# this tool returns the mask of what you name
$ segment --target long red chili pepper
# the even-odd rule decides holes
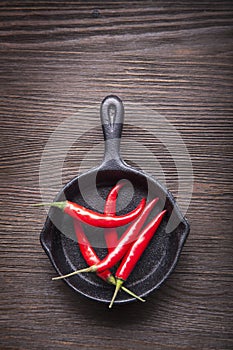
[[[121,189],[124,185],[123,181],[114,186],[109,193],[106,200],[104,211],[105,214],[110,215],[115,215],[116,213],[116,202],[120,188]],[[110,252],[114,249],[117,244],[118,238],[118,236],[116,228],[106,228],[104,232],[105,237],[106,245],[108,249],[108,252]]]
[[[63,276],[54,277],[53,280],[55,280],[69,277],[82,272],[94,272],[98,271],[99,272],[103,271],[112,267],[122,258],[129,248],[133,241],[135,241],[143,225],[152,209],[159,199],[157,198],[148,203],[140,217],[136,219],[124,233],[119,240],[117,245],[114,250],[109,253],[100,263],[96,264],[84,269],[79,270]]]
[[[119,290],[122,286],[122,285],[127,279],[144,251],[148,245],[160,224],[166,211],[165,209],[155,217],[144,229],[128,251],[125,255],[120,265],[115,274],[116,280],[116,286],[115,291],[113,297],[109,306],[111,308]]]
[[[100,261],[99,257],[98,257],[87,238],[84,232],[81,224],[78,220],[74,220],[74,227],[76,235],[80,250],[84,258],[88,265],[98,264]],[[114,277],[109,269],[107,269],[101,272],[97,272],[97,275],[103,280],[111,284],[116,285]],[[139,297],[134,293],[129,290],[123,286],[122,285],[122,290],[134,297],[144,302],[145,300]]]
[[[38,206],[49,205],[55,207],[57,207],[62,210],[67,214],[76,219],[78,219],[87,224],[98,227],[108,228],[117,227],[125,225],[129,223],[139,216],[143,210],[146,202],[145,198],[143,198],[138,206],[133,210],[131,212],[121,216],[101,214],[102,213],[95,212],[77,204],[69,201],[58,202],[37,204],[33,206]]]

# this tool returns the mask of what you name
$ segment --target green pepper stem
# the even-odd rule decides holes
[[[107,282],[113,285],[117,284],[116,283],[116,281],[113,275],[111,275],[107,278]]]
[[[128,294],[141,301],[141,302],[145,302],[146,300],[140,297],[127,288],[123,286],[121,286],[121,289]]]
[[[53,277],[52,280],[58,280],[70,277],[77,274],[85,272],[96,272],[97,270],[96,266],[94,264],[93,266],[79,270],[73,272],[68,274],[56,277]]]
[[[121,289],[126,293],[141,301],[141,302],[145,302],[147,300],[143,299],[137,295],[127,288],[123,286],[121,286]],[[107,282],[111,284],[116,285],[116,280],[113,275],[110,275],[107,280]]]
[[[117,279],[116,281],[116,285],[114,293],[111,301],[109,305],[109,308],[112,308],[114,302],[119,291],[122,286],[122,285],[124,282],[123,280]]]
[[[42,206],[48,206],[57,207],[62,210],[64,210],[67,204],[67,201],[61,201],[63,202],[59,202],[45,203],[41,203],[33,204],[31,205],[37,207]]]

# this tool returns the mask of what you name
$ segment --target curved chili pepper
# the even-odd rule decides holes
[[[88,265],[91,265],[96,264],[100,262],[100,260],[92,247],[85,234],[83,230],[82,226],[80,222],[76,220],[74,220],[74,227],[76,235],[80,250],[84,258]],[[97,272],[97,275],[103,280],[111,284],[116,285],[114,277],[109,269],[107,269],[101,272]],[[129,290],[123,286],[122,285],[122,290],[134,297],[144,302],[145,300],[139,297],[134,293]]]
[[[146,202],[145,198],[143,198],[137,207],[129,213],[121,216],[111,215],[102,214],[91,210],[72,202],[68,201],[48,203],[37,204],[33,206],[38,206],[51,205],[49,206],[57,207],[75,219],[81,220],[83,222],[93,226],[107,228],[117,227],[125,225],[129,223],[139,216],[143,210]]]
[[[94,272],[98,271],[99,272],[103,271],[112,267],[122,258],[129,248],[133,241],[135,241],[143,225],[152,209],[159,199],[157,198],[148,203],[140,217],[135,220],[130,226],[123,234],[119,240],[117,245],[114,250],[109,253],[100,263],[92,265],[90,267],[75,271],[69,274],[62,276],[54,277],[53,280],[55,280],[69,277],[82,272]]]
[[[144,229],[128,251],[125,255],[117,270],[115,275],[116,279],[116,286],[114,294],[110,304],[108,308],[111,308],[115,299],[120,288],[122,288],[122,284],[126,281],[130,274],[140,258],[142,254],[148,245],[160,224],[166,211],[165,209],[155,217]]]
[[[120,188],[121,189],[124,185],[123,181],[114,186],[109,193],[107,197],[105,205],[104,212],[107,215],[115,215],[116,213],[116,202]],[[118,235],[116,229],[117,228],[108,228],[110,229],[105,229],[104,233],[105,237],[106,245],[108,249],[108,252],[110,252],[114,249],[117,244],[118,239]]]
[[[96,263],[99,259],[93,249],[84,232],[80,222],[78,220],[74,220],[74,227],[77,239],[81,253],[88,265],[92,265]],[[111,273],[110,270],[106,270],[100,273],[97,272],[97,275],[105,281],[112,282],[110,281],[111,277]]]

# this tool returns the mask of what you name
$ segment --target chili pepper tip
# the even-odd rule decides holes
[[[116,281],[116,285],[114,293],[111,301],[109,305],[109,308],[112,308],[114,301],[118,293],[118,292],[122,286],[122,285],[124,282],[123,280],[117,279]]]
[[[52,280],[57,280],[67,278],[80,273],[87,272],[96,272],[97,270],[96,266],[94,264],[93,266],[79,270],[73,272],[68,274],[56,277],[53,277]]]

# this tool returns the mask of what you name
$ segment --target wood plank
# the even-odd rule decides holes
[[[8,350],[39,349],[79,349],[146,350],[163,349],[192,350],[232,350],[232,213],[232,120],[232,29],[233,1],[155,1],[45,1],[13,1],[0,2],[0,85],[1,151],[0,264],[1,275],[0,304],[0,348]],[[194,177],[192,200],[186,213],[192,228],[176,269],[160,289],[148,296],[146,304],[135,303],[114,307],[110,312],[106,306],[77,295],[62,282],[50,281],[55,273],[39,242],[39,235],[46,216],[45,209],[34,208],[30,205],[41,201],[41,190],[51,200],[59,189],[56,174],[49,173],[43,189],[39,183],[41,157],[49,139],[60,124],[77,117],[77,123],[72,130],[78,134],[64,160],[61,183],[65,184],[76,175],[102,162],[103,138],[99,120],[99,105],[103,98],[112,92],[123,99],[126,112],[122,143],[122,156],[132,165],[140,167],[166,184],[182,206],[189,195],[183,188],[179,189],[179,175],[190,176],[181,153],[177,156],[179,168],[167,146],[157,135],[163,133],[170,144],[173,140],[169,124],[173,126],[187,147],[192,162]],[[57,140],[61,147],[70,135],[70,129],[65,124]],[[50,157],[51,164],[57,165],[57,157]],[[155,168],[156,161],[161,167],[161,171]]]

